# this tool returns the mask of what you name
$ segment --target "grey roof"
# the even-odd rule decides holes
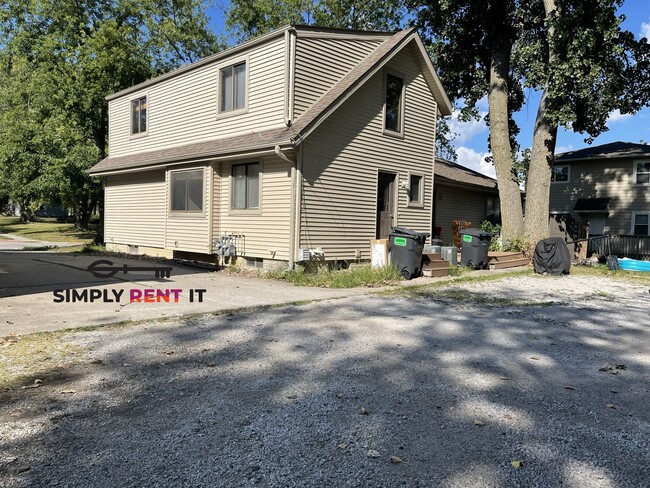
[[[472,185],[482,187],[488,189],[497,190],[497,180],[461,165],[441,158],[436,158],[434,168],[434,174],[436,181],[441,177],[452,182]]]
[[[650,145],[646,144],[634,143],[617,141],[617,142],[566,152],[555,155],[555,162],[565,162],[575,160],[602,159],[629,158],[643,156],[650,156]]]
[[[364,75],[381,63],[393,52],[411,40],[410,35],[415,32],[412,28],[394,34],[381,44],[367,57],[346,74],[342,79],[313,105],[290,127],[284,127],[192,144],[116,157],[107,157],[89,170],[90,174],[102,174],[108,172],[143,168],[173,162],[179,162],[239,153],[286,144],[299,145],[302,137],[306,134],[321,120],[328,116],[332,108],[364,81]]]

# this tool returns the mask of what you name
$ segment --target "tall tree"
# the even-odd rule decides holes
[[[48,201],[59,200],[75,211],[78,227],[87,227],[90,211],[103,200],[101,179],[88,177],[87,170],[107,153],[107,107],[104,96],[219,50],[223,44],[208,28],[208,20],[200,0],[36,0],[29,2],[10,0],[0,3],[0,115],[0,181],[4,182],[0,189],[28,210]]]
[[[594,137],[606,130],[607,115],[615,109],[630,114],[650,102],[649,44],[636,40],[633,34],[620,28],[622,18],[615,13],[623,0],[484,0],[479,2],[467,0],[407,0],[417,14],[416,23],[430,43],[445,86],[451,96],[465,102],[464,116],[477,116],[476,103],[487,95],[489,107],[490,144],[500,189],[504,240],[523,238],[530,244],[548,235],[548,207],[551,169],[558,127],[564,127]],[[542,94],[534,130],[526,187],[527,199],[525,224],[520,203],[516,162],[518,129],[511,116],[522,108],[524,88],[539,90]]]

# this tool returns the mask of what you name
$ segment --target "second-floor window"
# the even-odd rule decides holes
[[[147,129],[147,97],[142,97],[131,101],[131,134],[137,134],[146,133]]]
[[[650,184],[650,161],[634,161],[634,184]]]
[[[404,91],[404,83],[402,78],[389,73],[387,73],[385,83],[384,125],[385,131],[401,133],[403,129]]]
[[[569,166],[553,166],[551,176],[551,182],[569,182]]]
[[[220,83],[219,94],[219,113],[228,112],[238,110],[245,109],[246,105],[246,61],[220,69],[219,79]]]

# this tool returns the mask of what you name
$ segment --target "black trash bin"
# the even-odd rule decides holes
[[[467,228],[461,231],[461,240],[462,244],[461,253],[461,266],[477,269],[481,268],[488,269],[488,255],[492,234],[478,229]]]
[[[389,236],[390,241],[389,246],[391,254],[391,260],[397,267],[403,277],[409,279],[420,275],[422,262],[422,253],[425,242],[429,235],[425,233],[421,233],[402,227],[394,227]]]

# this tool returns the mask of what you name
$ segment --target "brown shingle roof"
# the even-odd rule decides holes
[[[497,190],[497,181],[494,179],[471,169],[444,159],[436,158],[434,168],[434,174],[436,180],[441,177],[454,182],[483,187],[487,189]]]

